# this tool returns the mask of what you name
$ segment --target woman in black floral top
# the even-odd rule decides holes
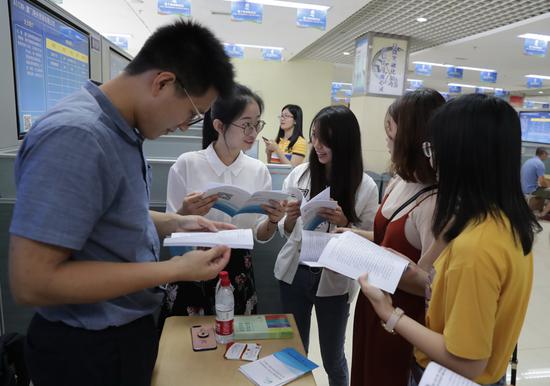
[[[264,106],[262,100],[245,86],[237,85],[232,97],[224,99],[218,98],[205,117],[203,125],[203,144],[204,150],[182,154],[171,168],[168,177],[167,202],[167,211],[187,215],[203,215],[207,218],[234,224],[238,228],[252,228],[257,242],[266,242],[271,239],[277,228],[277,224],[284,214],[284,202],[271,201],[269,205],[262,206],[266,214],[243,214],[232,217],[213,207],[218,196],[206,197],[202,194],[209,182],[237,186],[252,193],[259,190],[271,190],[271,177],[267,168],[261,161],[247,156],[242,152],[251,148],[265,123],[259,119]],[[176,283],[169,286],[165,302],[162,308],[160,322],[161,326],[166,317],[176,315],[215,315],[214,303],[217,278],[209,281]],[[251,254],[252,250],[231,250],[231,258],[225,270],[229,272],[229,276],[234,289],[235,303],[235,314],[252,314],[256,312],[257,299]]]

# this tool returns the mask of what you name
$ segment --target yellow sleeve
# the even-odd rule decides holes
[[[445,321],[444,330],[445,344],[448,351],[456,356],[473,360],[489,358],[491,356],[495,331],[495,320],[501,288],[498,274],[495,269],[487,264],[491,259],[486,256],[487,251],[478,251],[477,256],[470,256],[475,263],[452,268],[442,273],[445,277],[446,290],[444,315]]]
[[[292,148],[292,154],[301,156],[305,157],[305,156],[307,152],[307,144],[304,138],[303,137],[299,137]]]

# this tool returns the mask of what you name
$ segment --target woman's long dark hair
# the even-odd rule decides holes
[[[303,137],[303,127],[302,129],[303,121],[303,115],[301,107],[297,105],[291,104],[287,104],[282,108],[281,113],[286,109],[291,113],[295,122],[295,126],[294,126],[292,135],[289,139],[289,143],[288,148],[292,149],[299,137]],[[277,136],[276,143],[279,143],[284,136],[284,130],[280,127]]]
[[[255,93],[245,86],[240,84],[235,84],[232,95],[226,98],[217,98],[210,109],[205,113],[205,117],[203,121],[202,140],[203,149],[207,148],[210,144],[218,139],[218,133],[214,128],[213,121],[218,118],[226,127],[238,118],[244,111],[248,103],[254,101],[258,104],[261,115],[264,107],[263,100]]]
[[[471,221],[482,222],[488,215],[502,220],[502,212],[509,220],[516,240],[520,240],[524,254],[528,254],[532,248],[535,233],[541,230],[522,193],[520,182],[521,144],[521,128],[517,112],[506,102],[494,97],[481,94],[468,94],[448,102],[435,113],[429,123],[429,131],[432,143],[434,167],[438,174],[438,193],[432,230],[436,237],[442,234],[446,242],[456,238]]]
[[[313,119],[310,129],[310,139],[312,129],[315,129],[316,135],[320,142],[332,150],[332,158],[329,177],[327,180],[326,167],[319,160],[315,151],[310,151],[309,160],[309,167],[311,178],[310,197],[314,197],[329,185],[331,189],[331,197],[338,202],[347,218],[351,222],[356,224],[360,221],[355,211],[356,193],[362,181],[363,175],[363,167],[360,130],[358,122],[353,112],[344,106],[331,106],[321,109]]]
[[[394,171],[404,180],[408,182],[417,182],[425,184],[433,184],[436,180],[435,172],[431,166],[428,159],[424,156],[422,148],[422,143],[427,140],[428,135],[427,124],[429,119],[435,110],[446,102],[438,91],[427,88],[423,88],[418,90],[407,93],[397,100],[397,106],[390,106],[388,112],[397,126],[397,131],[394,141],[394,147],[392,155],[392,162]]]

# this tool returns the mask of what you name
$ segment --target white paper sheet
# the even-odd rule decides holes
[[[419,386],[477,386],[477,384],[470,380],[457,374],[450,370],[434,362],[430,362],[426,368],[420,382]]]
[[[365,272],[369,272],[369,282],[373,285],[387,292],[394,293],[400,279],[408,264],[407,260],[350,231],[341,234],[338,238],[331,239],[325,248],[318,261],[323,266],[355,280]]]
[[[339,234],[323,232],[302,230],[302,240],[299,260],[302,263],[317,263],[324,249],[328,243],[331,239],[339,236]]]
[[[234,249],[253,249],[254,243],[252,229],[236,229],[234,230],[227,230],[216,232],[198,232],[172,233],[171,237],[164,239],[164,246],[183,246],[206,247],[211,247],[219,245],[225,245]]]

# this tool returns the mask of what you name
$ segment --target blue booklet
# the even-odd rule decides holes
[[[292,348],[286,348],[282,350],[251,363],[243,365],[239,369],[250,381],[259,386],[277,386],[284,385],[313,370],[319,366]]]
[[[251,193],[236,186],[230,185],[224,185],[211,183],[207,187],[204,193],[204,198],[216,194],[218,198],[213,207],[231,216],[233,216],[244,213],[252,213],[267,214],[261,207],[262,204],[269,204],[269,200],[280,201],[286,200],[290,195],[281,191],[259,191]]]

